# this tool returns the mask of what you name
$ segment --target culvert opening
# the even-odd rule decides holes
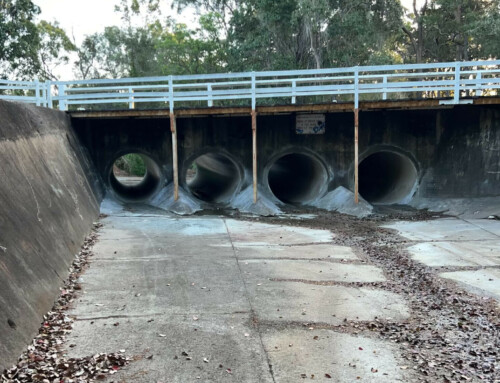
[[[224,154],[214,153],[207,153],[196,158],[189,166],[186,172],[186,183],[191,193],[196,197],[201,200],[212,203],[225,203],[229,201],[236,191],[242,180],[242,175],[234,161]]]
[[[327,183],[328,175],[324,165],[317,159],[304,153],[292,153],[283,156],[274,161],[269,168],[267,175],[269,188],[277,199],[285,203],[292,204],[306,204],[310,202],[321,195]]]
[[[381,151],[370,155],[361,161],[359,165],[359,192],[362,197],[369,202],[375,204],[388,204],[407,203],[411,197],[418,179],[418,172],[412,160],[406,156],[395,152],[387,151]]]
[[[162,176],[160,166],[152,159],[146,155],[138,153],[129,153],[119,157],[115,160],[109,174],[109,182],[112,189],[116,196],[125,201],[142,201],[147,199],[153,195],[159,188]]]

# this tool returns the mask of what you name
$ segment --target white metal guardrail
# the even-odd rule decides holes
[[[282,102],[291,103],[354,101],[356,109],[360,100],[417,99],[439,98],[443,104],[472,103],[471,97],[500,95],[500,60],[479,61],[381,66],[367,66],[313,70],[302,70],[171,76],[157,77],[44,82],[0,81],[0,98],[28,102],[50,107],[57,107],[61,110],[105,108],[118,109],[142,107],[149,108],[168,108],[172,111],[177,107],[202,106],[206,107],[230,105],[239,102],[252,105],[253,110],[257,105]]]
[[[50,88],[50,84],[47,82],[41,82],[37,80],[33,81],[13,81],[0,79],[0,99],[22,102],[35,104],[38,106],[49,106],[48,99],[48,95]]]

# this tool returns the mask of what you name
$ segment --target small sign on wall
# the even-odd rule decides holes
[[[325,134],[325,114],[297,114],[296,117],[296,134]]]

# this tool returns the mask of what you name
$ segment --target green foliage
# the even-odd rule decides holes
[[[134,153],[124,155],[115,161],[115,166],[129,175],[143,177],[146,173],[146,166],[142,156]]]
[[[496,58],[500,56],[500,39],[498,39],[500,28],[500,0],[427,0],[420,9],[415,7],[409,16],[415,24],[407,26],[404,30],[407,36],[408,57],[407,61],[425,62],[430,61],[458,61],[480,59]]]
[[[58,80],[54,72],[58,67],[69,63],[69,53],[77,49],[57,22],[53,23],[50,23],[46,21],[42,21],[37,24],[38,33],[40,38],[40,46],[38,52],[38,59],[40,64],[39,75],[42,79]]]
[[[76,78],[110,78],[264,70],[297,69],[402,63],[500,58],[500,0],[424,0],[423,5],[406,12],[398,0],[174,0],[171,7],[181,10],[189,6],[198,7],[198,26],[189,27],[163,15],[162,0],[121,0],[116,8],[122,17],[123,25],[106,27],[104,32],[87,36],[81,45],[76,48],[58,23],[42,21],[37,24],[33,21],[39,10],[31,0],[0,0],[0,75],[31,78],[37,75],[43,79],[56,79],[55,72],[58,67],[69,64],[71,52],[76,52],[78,59],[73,63]]]
[[[0,76],[5,78],[13,75],[18,78],[28,78],[33,76],[38,72],[40,65],[37,54],[40,47],[40,39],[37,27],[33,20],[40,12],[39,8],[30,0],[0,0]]]

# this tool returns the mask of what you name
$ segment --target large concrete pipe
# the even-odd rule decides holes
[[[364,158],[359,165],[359,191],[361,196],[370,203],[377,204],[387,204],[408,203],[413,195],[415,191],[418,181],[418,171],[413,161],[407,156],[403,154],[388,150],[376,152]]]
[[[188,188],[193,195],[201,200],[212,203],[227,203],[238,190],[242,182],[243,177],[242,173],[236,163],[225,154],[215,153],[206,153],[196,158],[189,166],[186,173],[186,183]]]
[[[269,188],[276,198],[285,203],[292,204],[307,204],[319,197],[326,191],[328,179],[328,172],[323,163],[318,159],[312,155],[304,153],[290,153],[279,157],[269,164],[264,174],[267,179]]]
[[[139,202],[144,201],[150,198],[159,191],[164,178],[161,171],[161,167],[150,157],[144,154],[137,153],[142,159],[146,168],[146,172],[142,180],[138,180],[136,181],[121,177],[117,177],[114,172],[112,165],[109,171],[109,184],[114,195],[121,200],[129,202]]]

